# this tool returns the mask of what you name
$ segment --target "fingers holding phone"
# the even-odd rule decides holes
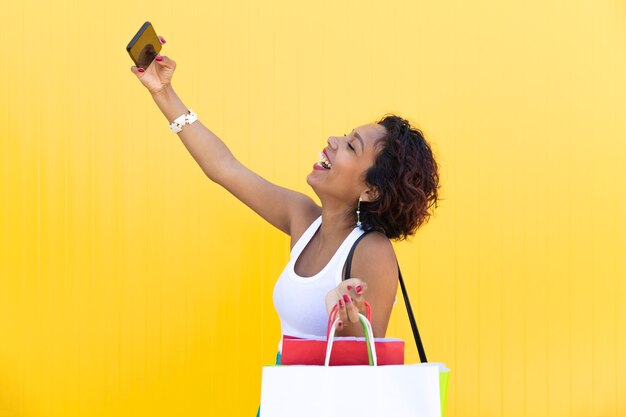
[[[168,57],[159,54],[162,45],[166,43],[165,39],[161,36],[157,36],[150,22],[145,22],[138,32],[127,46],[127,50],[136,65],[131,66],[131,70],[148,90],[153,94],[158,93],[170,84],[176,66],[176,62]]]

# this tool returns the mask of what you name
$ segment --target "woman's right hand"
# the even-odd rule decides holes
[[[157,55],[156,59],[149,65],[147,69],[139,68],[136,66],[131,66],[131,71],[138,77],[141,82],[153,95],[159,92],[169,86],[176,66],[176,62],[166,56]],[[162,45],[166,42],[160,35],[159,38]]]

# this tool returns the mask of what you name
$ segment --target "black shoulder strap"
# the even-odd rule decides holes
[[[351,265],[353,256],[356,246],[362,238],[363,239],[369,232],[370,231],[366,231],[360,236],[357,239],[353,244],[348,255],[346,262],[345,269],[345,273],[343,278],[344,280],[349,278],[351,274]]]
[[[404,299],[412,329],[417,349],[419,354],[420,360],[422,363],[427,362],[425,351],[418,329],[410,303],[408,295],[400,269],[399,262],[398,264],[398,269],[399,279]],[[345,273],[343,279],[348,279],[350,276],[352,259],[356,246],[362,238],[371,231],[366,231],[353,244],[346,260]]]

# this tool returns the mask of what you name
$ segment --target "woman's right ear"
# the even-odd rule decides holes
[[[361,197],[360,197],[362,201],[367,202],[372,202],[378,199],[379,197],[379,193],[377,188],[372,187],[362,193]]]

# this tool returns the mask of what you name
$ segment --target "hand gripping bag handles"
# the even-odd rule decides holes
[[[326,352],[333,323],[338,315],[338,306],[334,306],[329,317],[326,336],[313,339],[303,339],[283,335],[282,351],[280,365],[321,365],[325,363]],[[333,353],[329,366],[352,365],[369,365],[368,352],[364,338],[350,337],[334,338]],[[384,338],[375,338],[375,342],[378,359],[378,365],[404,364],[404,341],[400,339]],[[371,306],[365,301],[367,309],[366,318],[371,322]]]
[[[402,277],[400,272],[399,277],[416,344],[422,363],[414,364],[379,366],[371,325],[365,316],[359,314],[359,318],[364,327],[365,339],[368,352],[368,365],[330,366],[334,342],[334,334],[338,320],[334,320],[328,340],[324,365],[283,365],[263,367],[261,402],[261,417],[279,417],[296,415],[304,417],[359,415],[363,417],[387,415],[395,417],[443,417],[447,390],[448,371],[443,364],[426,362],[426,357],[412,312]],[[351,258],[358,239],[350,252],[346,271],[348,277]]]

